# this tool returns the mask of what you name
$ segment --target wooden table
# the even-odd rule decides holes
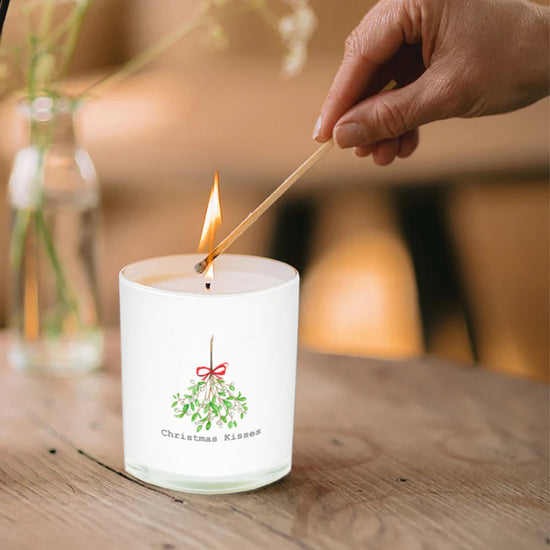
[[[481,549],[531,549],[548,547],[548,388],[540,384],[428,358],[399,362],[331,356],[302,351],[299,361],[293,472],[280,482],[256,492],[219,496],[188,495],[146,485],[124,473],[122,451],[118,332],[108,335],[106,371],[86,378],[63,380],[32,378],[10,371],[5,362],[6,337],[0,336],[1,415],[0,428],[0,549],[89,549],[296,548]]]

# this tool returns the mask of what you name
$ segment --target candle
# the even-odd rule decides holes
[[[193,294],[211,295],[230,294],[265,289],[277,284],[281,281],[277,277],[268,273],[253,273],[234,270],[223,269],[217,271],[215,280],[205,282],[204,277],[198,276],[195,272],[184,274],[168,274],[157,277],[143,278],[139,282],[155,288]],[[208,282],[209,286],[205,286]]]
[[[286,475],[291,467],[297,342],[299,275],[293,268],[281,262],[252,256],[224,255],[217,260],[209,291],[204,276],[195,274],[193,267],[202,258],[198,253],[149,259],[126,266],[119,275],[121,318],[123,412],[125,469],[141,480],[160,486],[183,491],[203,493],[237,492],[261,487]]]

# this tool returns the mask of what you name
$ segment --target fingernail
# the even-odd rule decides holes
[[[363,125],[355,123],[345,123],[335,129],[335,139],[338,145],[342,148],[354,147],[363,144],[366,137]]]
[[[312,137],[315,141],[318,137],[320,132],[322,121],[322,120],[321,116],[319,116],[315,124]]]

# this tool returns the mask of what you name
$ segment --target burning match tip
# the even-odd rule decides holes
[[[194,268],[194,269],[198,274],[202,274],[205,270],[206,269],[208,264],[206,264],[208,263],[204,260],[195,265]]]
[[[212,283],[209,282],[205,283],[205,286],[207,290],[210,290],[211,286],[211,284]]]

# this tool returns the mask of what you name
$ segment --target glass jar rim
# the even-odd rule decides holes
[[[44,95],[34,98],[31,102],[28,97],[20,99],[17,103],[17,111],[26,118],[42,122],[47,122],[59,115],[68,114],[72,114],[79,110],[83,103],[83,99],[78,97],[62,96],[55,96]]]

